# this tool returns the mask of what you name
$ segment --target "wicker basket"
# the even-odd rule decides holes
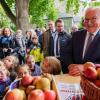
[[[81,83],[80,84],[83,91],[84,92],[87,99],[88,100],[100,100],[100,88],[99,88],[93,83],[87,79],[86,78],[84,75],[81,75]]]

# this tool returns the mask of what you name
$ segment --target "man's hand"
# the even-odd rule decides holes
[[[83,66],[82,64],[72,64],[68,66],[69,72],[70,75],[75,76],[79,76],[80,74],[80,72],[82,72],[84,67]]]

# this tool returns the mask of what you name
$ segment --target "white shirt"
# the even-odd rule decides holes
[[[87,32],[85,39],[84,45],[82,58],[84,58],[86,47],[88,41],[89,35],[91,33]],[[91,34],[93,34],[92,39],[93,40],[99,30],[99,29],[93,33]]]
[[[58,38],[58,32],[56,30],[55,34],[54,43],[54,56],[56,57],[60,57],[60,44]],[[56,52],[57,50],[58,48],[58,53]],[[58,39],[58,44],[57,42]]]

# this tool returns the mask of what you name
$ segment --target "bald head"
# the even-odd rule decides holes
[[[100,18],[100,8],[98,7],[91,7],[87,8],[87,9],[85,13],[85,15],[86,17],[86,14],[92,12],[99,16]]]

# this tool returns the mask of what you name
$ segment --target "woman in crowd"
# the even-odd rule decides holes
[[[4,28],[2,32],[2,36],[0,38],[0,58],[3,58],[9,55],[14,53],[15,52],[19,49],[18,44],[14,41],[12,33],[10,29],[11,28],[5,27],[7,28]]]

